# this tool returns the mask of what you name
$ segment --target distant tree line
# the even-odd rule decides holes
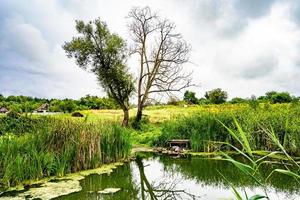
[[[272,103],[270,104],[282,103],[299,102],[299,97],[292,96],[292,95],[287,92],[280,92],[272,91],[266,92],[266,94],[262,96],[259,96],[258,98],[253,95],[249,98],[245,98],[237,97],[233,98],[229,101],[227,101],[228,95],[228,93],[220,88],[219,88],[211,90],[205,93],[204,97],[200,98],[196,98],[196,93],[188,90],[184,93],[183,102],[183,103],[192,104],[216,104],[229,103],[233,104],[244,103],[248,103],[252,105],[254,105],[258,103]],[[179,104],[180,100],[175,98],[176,97],[170,97],[168,104],[170,104],[174,105]]]
[[[15,111],[19,113],[33,112],[34,111],[44,104],[49,104],[49,112],[72,112],[76,110],[100,109],[115,109],[119,108],[118,104],[111,98],[106,97],[102,97],[92,96],[88,95],[77,100],[69,99],[51,99],[39,98],[27,96],[8,96],[6,97],[0,94],[0,108],[3,107],[7,108],[7,109]]]

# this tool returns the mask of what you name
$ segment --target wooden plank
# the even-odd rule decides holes
[[[169,141],[170,142],[180,142],[185,143],[190,141],[186,139],[174,139]]]

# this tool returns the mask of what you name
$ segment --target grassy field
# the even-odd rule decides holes
[[[206,112],[217,113],[223,111],[231,111],[243,109],[248,107],[248,105],[238,105],[226,104],[224,105],[208,105],[204,106],[192,105],[186,107],[182,106],[153,106],[147,107],[143,112],[144,116],[148,118],[150,123],[155,124],[164,122],[172,119],[179,116],[186,116],[197,113],[202,112]],[[107,121],[122,122],[123,114],[122,110],[85,110],[80,112],[88,119],[86,120],[92,122],[103,121]],[[130,109],[130,117],[133,118],[136,113],[136,108]],[[67,117],[71,117],[71,114],[60,114],[55,117],[59,117],[63,118]]]
[[[247,104],[224,104],[222,105],[190,106],[157,106],[147,107],[144,112],[144,119],[139,130],[131,127],[125,128],[120,126],[123,114],[121,110],[93,110],[79,111],[86,117],[80,118],[71,117],[71,114],[61,114],[46,116],[34,114],[30,114],[13,117],[1,115],[0,120],[0,173],[0,185],[8,186],[20,183],[24,180],[41,178],[53,175],[62,175],[72,172],[101,166],[101,164],[113,162],[128,157],[132,146],[167,146],[169,139],[190,139],[193,152],[212,152],[222,150],[229,151],[233,150],[230,146],[220,145],[220,142],[230,144],[242,149],[242,147],[232,135],[229,130],[243,132],[253,151],[278,151],[278,145],[275,145],[269,137],[271,133],[275,136],[288,153],[295,156],[300,156],[300,104],[262,104],[258,107],[252,107]],[[136,109],[130,109],[131,120],[135,115]]]

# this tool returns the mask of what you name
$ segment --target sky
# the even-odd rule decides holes
[[[259,96],[268,91],[286,91],[300,97],[300,0],[138,0],[6,0],[0,0],[0,94],[6,95],[24,95],[51,98],[79,98],[88,94],[101,96],[105,96],[105,92],[98,84],[94,75],[79,68],[72,59],[68,59],[62,47],[65,41],[69,41],[76,35],[75,24],[76,19],[87,21],[99,18],[107,23],[109,29],[123,37],[129,44],[131,43],[127,25],[130,21],[127,17],[128,13],[132,7],[137,6],[141,7],[148,6],[153,10],[158,12],[162,17],[167,18],[176,24],[177,30],[192,47],[189,62],[183,66],[186,71],[193,71],[193,82],[198,86],[188,89],[196,92],[198,97],[202,97],[206,91],[216,88],[221,88],[228,92],[230,98],[237,97],[249,97],[253,95]],[[137,65],[136,58],[132,57],[128,62],[131,71],[136,73]]]

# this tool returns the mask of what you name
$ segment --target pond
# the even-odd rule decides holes
[[[173,158],[166,156],[147,155],[142,158],[120,166],[110,174],[96,175],[90,175],[80,181],[82,190],[68,195],[56,198],[56,200],[79,200],[86,199],[95,200],[102,199],[106,200],[111,199],[117,200],[132,199],[207,199],[211,200],[218,199],[234,199],[234,195],[228,181],[236,186],[238,190],[244,194],[244,188],[249,196],[256,194],[264,194],[264,190],[253,183],[253,181],[238,170],[230,162],[214,159],[207,159],[194,157],[192,158]],[[271,180],[266,191],[270,200],[300,199],[299,184],[289,177],[277,174]],[[263,173],[267,174],[272,170],[272,166],[267,165],[263,167]],[[114,193],[107,194],[99,193],[99,192],[111,187]]]

